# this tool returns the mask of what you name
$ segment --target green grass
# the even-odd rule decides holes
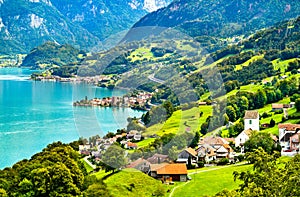
[[[275,70],[280,70],[281,73],[284,73],[287,68],[288,64],[291,62],[295,61],[297,59],[295,58],[291,58],[293,59],[289,59],[287,60],[281,61],[278,59],[273,60],[272,63],[274,67]]]
[[[149,138],[144,140],[143,140],[137,143],[138,147],[139,148],[144,147],[151,143],[155,141],[155,138]]]
[[[84,165],[85,168],[88,173],[92,172],[93,170],[93,168],[87,163],[86,162],[84,159],[81,159],[81,161]]]
[[[146,58],[146,59],[150,60],[150,59],[154,58],[153,53],[152,53],[150,48],[139,48],[137,49],[130,54],[129,59],[130,57],[132,62],[139,60],[142,60]]]
[[[256,61],[263,58],[263,55],[258,56],[258,55],[251,57],[250,59],[243,63],[238,65],[236,65],[235,70],[235,71],[240,70],[242,70],[242,68],[247,66],[252,62]]]
[[[207,195],[212,196],[226,188],[230,190],[238,188],[238,186],[240,183],[239,181],[235,182],[234,181],[233,176],[233,172],[235,171],[242,172],[240,171],[245,171],[251,168],[251,165],[242,165],[240,166],[231,166],[205,172],[199,172],[201,173],[191,175],[192,180],[188,183],[176,189],[173,195],[175,197],[187,196],[191,197],[196,196],[205,196]]]
[[[153,179],[153,178],[139,171],[138,171],[131,169],[127,169],[119,172],[110,176],[106,179],[104,181],[107,185],[107,187],[111,195],[116,197],[123,196],[137,197],[144,196],[152,196],[153,193],[159,188],[164,188],[164,187],[161,182],[161,181]]]
[[[160,136],[164,135],[165,134],[173,133],[175,134],[184,132],[189,126],[192,132],[198,131],[200,128],[201,124],[205,122],[206,118],[211,115],[212,111],[212,107],[210,106],[201,106],[199,107],[195,107],[191,109],[183,111],[181,110],[175,111],[173,114],[166,122],[162,123],[156,124],[146,129],[144,135],[149,135],[156,134]],[[200,115],[201,110],[203,112],[203,116],[201,118]]]

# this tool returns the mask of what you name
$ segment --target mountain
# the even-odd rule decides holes
[[[66,43],[81,47],[86,49],[99,44],[99,39],[98,39],[86,30],[80,26],[72,23],[69,19],[63,16],[56,8],[52,6],[50,1],[46,0],[41,1],[37,0],[5,0],[0,2],[0,28],[1,42],[5,42],[6,48],[0,47],[0,53],[19,52],[27,52],[31,49],[47,41],[51,41],[63,44]]]
[[[130,28],[136,21],[149,12],[157,9],[168,4],[172,0],[116,0],[112,1],[104,0],[48,0],[0,0],[0,54],[28,53],[31,49],[40,45],[48,41],[55,42],[61,44],[70,44],[78,48],[86,50],[98,50],[101,46],[101,41],[113,34]]]
[[[145,16],[132,27],[134,28],[151,26],[160,27],[170,27],[175,28],[193,37],[198,36],[206,35],[222,37],[226,37],[245,34],[248,35],[256,30],[274,25],[276,23],[291,18],[297,17],[300,12],[300,2],[295,0],[244,0],[176,0],[165,8],[160,9]],[[135,32],[133,29],[131,32]]]
[[[149,12],[157,10],[159,8],[167,6],[172,0],[109,0],[89,0],[91,1],[81,0],[72,1],[64,0],[65,1],[57,0],[51,0],[52,4],[65,16],[69,18],[73,23],[80,25],[97,37],[102,40],[108,37],[113,34],[117,33],[121,31],[129,29],[132,25]]]

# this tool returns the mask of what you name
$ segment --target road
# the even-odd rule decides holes
[[[164,80],[161,80],[154,77],[154,74],[152,74],[148,76],[148,79],[155,82],[162,84],[166,83],[165,82]]]

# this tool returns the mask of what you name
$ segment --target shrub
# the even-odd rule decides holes
[[[229,159],[227,158],[221,158],[223,159],[219,160],[217,164],[220,165],[227,165],[225,164],[229,163]]]

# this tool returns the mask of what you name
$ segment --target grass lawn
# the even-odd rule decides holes
[[[190,197],[197,196],[206,196],[206,195],[210,196],[214,195],[219,192],[226,188],[230,190],[237,188],[240,182],[239,181],[235,182],[234,183],[233,176],[233,172],[236,171],[245,171],[251,168],[251,165],[242,165],[240,166],[231,166],[214,170],[208,171],[206,172],[204,171],[197,174],[192,174],[191,176],[192,180],[188,183],[176,189],[173,195],[174,197],[179,196],[177,197],[186,196]]]
[[[86,164],[86,161],[84,159],[79,160],[84,164],[84,166],[88,173],[89,173],[94,170],[93,169],[87,162]]]
[[[119,172],[111,176],[104,180],[111,195],[116,197],[123,196],[137,197],[144,196],[152,196],[152,195],[157,189],[162,188],[160,189],[165,189],[165,185],[162,185],[161,181],[154,179],[151,177],[139,171],[137,171],[133,169],[127,169]]]
[[[156,134],[162,136],[163,134],[174,133],[174,134],[184,132],[189,126],[190,130],[190,131],[194,132],[200,129],[201,124],[205,122],[206,118],[211,115],[212,111],[212,106],[202,106],[198,107],[195,107],[191,109],[183,111],[181,110],[175,111],[173,114],[166,122],[162,123],[156,124],[146,129],[144,135],[149,135]],[[203,114],[200,118],[200,113],[202,110]]]

